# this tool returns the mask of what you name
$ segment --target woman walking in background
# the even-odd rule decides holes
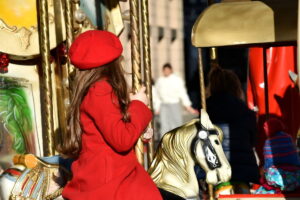
[[[189,113],[194,114],[198,114],[198,111],[191,107],[191,102],[188,95],[182,79],[178,76],[173,73],[172,66],[168,63],[163,66],[162,70],[164,75],[158,79],[155,85],[156,90],[159,101],[159,105],[156,106],[156,113],[159,114],[160,120],[160,129],[161,137],[165,133],[173,129],[182,125],[183,124],[182,111],[182,104]]]

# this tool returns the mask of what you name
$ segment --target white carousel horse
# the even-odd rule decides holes
[[[201,113],[201,120],[195,119],[184,125],[169,132],[164,135],[157,150],[153,161],[148,171],[158,188],[159,188],[177,195],[185,199],[198,199],[199,195],[199,190],[198,181],[194,169],[195,164],[199,164],[206,173],[206,183],[215,185],[219,183],[228,181],[231,177],[231,168],[227,159],[223,151],[221,143],[223,134],[220,128],[218,128],[212,124],[206,112],[202,110]]]
[[[206,112],[201,111],[201,120],[196,119],[165,134],[159,146],[151,166],[148,171],[151,176],[158,187],[163,190],[171,193],[184,199],[198,199],[199,193],[198,183],[194,169],[195,164],[199,164],[206,172],[206,182],[214,185],[220,182],[225,182],[229,180],[231,176],[231,168],[225,156],[221,145],[222,135],[222,131],[211,123]],[[38,164],[32,169],[19,170],[20,175],[12,171],[17,169],[6,170],[0,178],[0,200],[17,199],[23,199],[24,197],[31,200],[60,199],[59,195],[62,190],[65,180],[58,182],[59,175],[59,166],[54,164],[50,164],[42,160],[38,159]]]

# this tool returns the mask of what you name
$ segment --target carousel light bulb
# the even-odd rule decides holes
[[[75,19],[78,23],[82,23],[86,18],[86,15],[83,10],[79,9],[75,11],[74,15]]]
[[[198,137],[201,139],[205,139],[209,136],[208,135],[207,131],[201,130],[200,132],[199,130]]]

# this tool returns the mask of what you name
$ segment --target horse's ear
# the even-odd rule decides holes
[[[222,143],[223,139],[223,132],[221,128],[215,125],[214,126],[214,127],[216,130],[217,131],[220,142]]]
[[[207,112],[203,109],[201,109],[200,116],[200,122],[205,129],[213,129],[214,127],[214,126],[211,121]]]

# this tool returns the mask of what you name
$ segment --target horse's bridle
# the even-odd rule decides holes
[[[203,154],[204,152],[206,162],[208,166],[211,170],[218,168],[222,166],[217,154],[209,139],[209,135],[218,135],[218,132],[215,130],[209,130],[204,127],[203,127],[201,123],[196,123],[197,129],[197,134],[193,140],[191,146],[191,151],[194,157],[195,160],[196,158],[196,149],[197,145],[200,141],[204,144],[202,146]],[[209,159],[212,157],[216,159],[213,160]]]

